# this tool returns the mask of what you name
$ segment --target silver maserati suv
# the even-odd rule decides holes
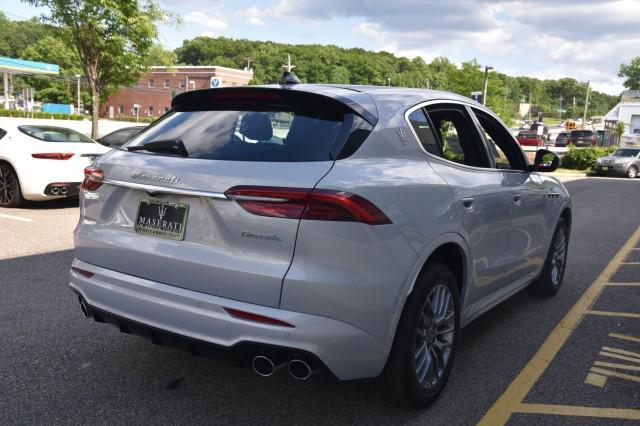
[[[284,84],[270,86],[214,89],[184,92],[173,99],[171,110],[128,143],[105,154],[85,170],[70,282],[85,316],[117,326],[122,332],[142,335],[157,344],[177,346],[197,355],[222,355],[267,377],[281,366],[295,378],[303,380],[322,370],[340,380],[375,378],[381,393],[397,404],[422,408],[435,399],[446,383],[457,350],[461,328],[523,288],[548,297],[559,291],[565,269],[571,222],[571,202],[561,182],[539,173],[556,169],[559,159],[549,151],[539,150],[533,165],[496,114],[467,98],[439,91],[380,87]]]

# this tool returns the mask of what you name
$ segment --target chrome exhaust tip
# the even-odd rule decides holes
[[[298,359],[294,359],[288,362],[288,370],[290,375],[294,378],[298,380],[306,380],[313,374],[315,370],[311,368],[311,366],[306,362],[302,360]]]
[[[270,377],[275,371],[275,365],[273,361],[269,358],[265,356],[259,355],[253,358],[251,363],[252,369],[257,375],[264,377]]]
[[[89,318],[92,316],[91,313],[90,309],[86,302],[83,298],[79,298],[79,299],[81,310],[82,313],[85,318]]]
[[[53,187],[50,192],[51,192],[52,195],[58,195],[60,191],[59,190],[57,187]]]
[[[59,190],[59,194],[64,195],[67,193],[67,188],[65,187],[61,187]]]

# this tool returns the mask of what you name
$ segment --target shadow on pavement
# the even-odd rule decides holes
[[[299,423],[313,421],[317,423],[400,423],[429,420],[438,423],[459,423],[457,407],[466,394],[483,391],[482,378],[495,367],[491,358],[476,356],[476,346],[486,343],[488,331],[494,333],[503,323],[502,319],[509,311],[522,309],[522,305],[541,303],[525,294],[518,295],[475,322],[462,332],[462,344],[450,382],[440,398],[428,411],[399,409],[380,400],[369,380],[339,382],[319,373],[307,382],[296,382],[283,371],[269,379],[259,378],[249,371],[220,361],[198,358],[171,348],[156,346],[141,338],[120,333],[115,327],[83,319],[75,295],[68,287],[67,274],[74,252],[66,251],[0,260],[0,279],[5,296],[0,299],[0,334],[5,342],[0,348],[0,375],[3,379],[0,388],[5,396],[0,401],[0,423],[112,422],[213,423]]]

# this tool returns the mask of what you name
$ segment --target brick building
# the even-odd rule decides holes
[[[227,87],[247,85],[253,76],[253,72],[217,66],[176,66],[168,72],[166,67],[155,66],[134,86],[121,88],[115,93],[111,95],[101,107],[101,117],[116,119],[120,116],[158,117],[169,110],[172,98],[179,93],[189,90],[217,87]]]

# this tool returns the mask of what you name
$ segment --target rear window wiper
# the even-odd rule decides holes
[[[130,146],[125,149],[130,151],[143,151],[156,152],[161,154],[174,155],[185,157],[189,157],[189,154],[181,139],[162,140],[158,140],[147,142],[142,145]]]

